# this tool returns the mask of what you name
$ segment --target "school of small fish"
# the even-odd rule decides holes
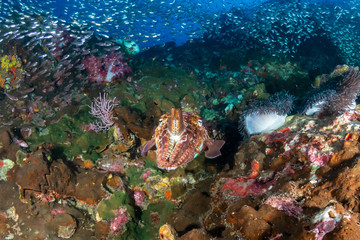
[[[135,0],[116,0],[98,1],[68,0],[61,3],[55,0],[42,1],[38,0],[10,0],[0,3],[0,20],[2,24],[0,30],[0,43],[2,47],[10,46],[19,50],[21,46],[28,54],[24,68],[25,81],[31,86],[39,77],[49,79],[43,83],[45,93],[54,92],[60,84],[69,88],[76,88],[76,82],[85,78],[80,72],[85,69],[81,62],[86,56],[100,52],[121,51],[121,46],[115,42],[117,38],[131,39],[140,45],[143,50],[155,45],[161,45],[170,41],[180,43],[188,40],[199,39],[203,41],[214,40],[228,46],[250,49],[256,48],[264,50],[275,58],[285,54],[295,57],[301,45],[314,38],[327,39],[334,45],[345,63],[355,65],[360,64],[360,17],[358,13],[360,9],[360,0],[353,0],[340,3],[333,1],[283,1],[279,0],[271,1],[239,1],[175,1],[160,1],[150,0],[146,2]]]
[[[267,1],[259,5],[249,9],[237,8],[232,9],[228,12],[221,14],[217,19],[217,24],[213,24],[204,35],[205,38],[216,40],[230,47],[244,47],[248,49],[258,48],[259,49],[265,49],[271,56],[278,57],[282,54],[287,54],[295,57],[299,50],[302,44],[311,43],[309,40],[317,38],[320,46],[327,40],[331,42],[343,58],[344,63],[356,65],[360,63],[360,42],[358,37],[360,32],[360,18],[359,14],[360,6],[360,1],[356,0],[346,1],[324,1],[320,0],[288,1],[274,0],[276,1]]]

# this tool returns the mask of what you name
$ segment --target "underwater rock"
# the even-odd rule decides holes
[[[271,225],[264,220],[262,215],[260,211],[261,210],[257,211],[251,207],[244,205],[237,213],[233,212],[232,211],[233,218],[236,213],[239,216],[243,216],[237,222],[237,224],[234,224],[234,229],[241,229],[241,231],[247,239],[253,240],[256,239],[262,239],[266,237],[269,237],[271,233]]]
[[[160,108],[162,112],[169,112],[172,107],[173,109],[174,105],[170,100],[169,100],[161,98],[162,99],[154,99],[154,103]]]
[[[332,120],[325,120],[295,116],[283,129],[267,134],[255,135],[241,144],[235,156],[235,162],[233,170],[220,172],[217,176],[211,188],[211,209],[207,212],[203,221],[204,228],[213,236],[220,236],[231,239],[235,237],[251,239],[276,238],[286,236],[292,239],[315,239],[316,234],[320,236],[337,236],[341,228],[338,224],[351,224],[352,219],[358,220],[359,201],[355,197],[359,188],[359,169],[360,163],[356,156],[360,149],[358,145],[359,128],[357,124],[360,118],[356,109],[354,113],[346,113]],[[329,206],[333,206],[336,202],[336,212],[343,217],[337,219],[332,225],[328,225],[328,220],[311,222],[306,219],[312,218],[320,211],[324,211]],[[359,227],[342,232],[342,234],[357,234]],[[253,174],[255,158],[258,163],[257,174]],[[325,156],[327,161],[314,161]],[[271,188],[266,184],[271,183]]]
[[[201,229],[193,229],[185,234],[178,239],[181,240],[207,240],[211,238],[210,235],[207,234],[206,231],[205,231]]]
[[[50,163],[52,164],[49,166],[49,173],[46,177],[48,184],[47,188],[53,190],[56,192],[60,194],[66,194],[72,195],[75,191],[76,180],[76,176],[70,168],[66,165],[64,163],[61,159],[59,159]]]
[[[106,181],[105,185],[110,192],[114,192],[120,190],[124,190],[124,184],[122,180],[119,176],[111,174],[109,174]]]
[[[26,199],[28,199],[33,195],[38,196],[42,194],[48,195],[49,193],[54,192],[61,195],[74,197],[79,200],[84,201],[86,204],[93,205],[97,204],[105,195],[102,185],[106,174],[86,169],[77,168],[77,171],[74,171],[60,159],[56,161],[51,160],[45,151],[39,151],[30,154],[29,158],[22,167],[16,166],[12,175],[11,180],[16,182],[21,188],[21,196]]]
[[[64,192],[64,195],[68,195],[72,196],[81,201],[89,205],[93,206],[99,203],[106,195],[106,193],[103,188],[103,184],[106,178],[106,174],[99,172],[95,170],[83,169],[79,169],[75,179],[74,192]],[[57,179],[58,182],[61,179]]]
[[[138,121],[142,118],[134,111],[131,111],[131,110],[125,107],[115,107],[113,113],[114,111],[114,116],[118,119],[114,120],[114,122],[119,128],[125,139],[131,139],[130,132],[134,133],[137,137],[147,139],[151,137],[153,131],[153,127],[152,126],[153,122],[148,120],[148,118],[144,119],[144,121]]]
[[[175,228],[177,232],[184,232],[185,230],[189,230],[189,228],[200,228],[201,224],[199,218],[209,209],[210,197],[200,192],[196,191],[188,196],[184,201],[184,203],[180,210],[175,213],[171,221],[171,225]]]
[[[22,198],[28,198],[28,192],[31,196],[32,191],[40,193],[45,193],[48,188],[48,182],[46,178],[50,173],[48,165],[47,159],[45,159],[46,153],[42,151],[38,151],[32,154],[31,154],[29,158],[26,163],[23,167],[15,166],[14,171],[10,179],[15,182],[20,186],[20,193]]]
[[[54,216],[54,217],[49,224],[49,228],[54,230],[54,235],[59,238],[67,239],[71,238],[74,234],[77,228],[77,224],[75,219],[70,215],[66,213],[61,213],[63,214],[58,214]]]
[[[8,127],[2,127],[0,131],[0,156],[5,157],[14,161],[16,160],[16,152],[22,147],[18,144],[21,143],[13,134],[10,128]]]
[[[329,239],[339,239],[346,238],[350,240],[357,240],[360,235],[360,230],[356,221],[354,218],[343,217],[334,230],[326,235]]]
[[[99,222],[96,222],[94,228],[95,232],[94,234],[97,240],[98,239],[106,239],[109,234],[110,230],[110,223],[108,222],[103,221]]]
[[[358,140],[360,136],[354,133],[349,135],[345,137],[347,137],[347,141],[345,141],[343,145],[343,149],[340,150],[333,154],[328,163],[328,165],[332,168],[339,166],[339,165],[348,160],[353,159],[356,155],[360,153],[360,144]]]
[[[235,162],[234,169],[238,170],[238,173],[245,175],[250,171],[250,164],[248,164],[254,160],[257,161],[261,167],[260,171],[262,168],[263,163],[266,156],[265,155],[262,151],[262,144],[249,140],[244,140],[247,142],[243,145],[247,145],[247,148],[239,148],[239,149],[235,155]]]

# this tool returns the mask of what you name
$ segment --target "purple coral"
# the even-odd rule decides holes
[[[96,57],[92,55],[83,60],[82,63],[89,75],[90,82],[95,82],[100,83],[113,81],[116,77],[123,77],[127,73],[131,72],[131,68],[127,63],[122,60],[124,60],[124,56],[120,54],[115,54],[113,50],[109,56],[103,55],[99,57]]]
[[[267,204],[276,209],[284,211],[288,216],[292,216],[297,217],[301,215],[302,213],[302,208],[296,204],[296,202],[292,198],[276,196],[270,196],[265,202],[265,204]]]
[[[242,177],[239,179],[230,179],[226,181],[222,188],[222,191],[226,192],[228,195],[232,196],[236,196],[245,197],[249,195],[256,196],[256,195],[260,195],[267,191],[276,183],[277,178],[276,175],[273,179],[265,183],[263,183],[254,178]]]
[[[348,216],[337,213],[333,206],[329,206],[319,212],[314,216],[313,217],[312,222],[315,226],[314,227],[310,232],[315,233],[315,236],[316,240],[322,240],[324,236],[328,233],[333,231],[337,226],[342,219],[343,218],[348,218]]]
[[[97,161],[97,164],[100,170],[107,172],[116,172],[120,173],[124,172],[124,167],[123,160],[119,157],[114,154],[109,154],[111,155],[107,155]]]
[[[327,164],[331,157],[332,157],[333,153],[329,152],[331,153],[321,155],[321,154],[319,151],[319,150],[312,146],[310,146],[307,151],[306,153],[311,165],[319,166],[323,166]]]
[[[96,132],[105,131],[105,130],[109,130],[110,128],[114,123],[112,119],[114,118],[112,111],[114,107],[115,105],[116,107],[115,101],[116,97],[112,99],[109,99],[107,94],[105,92],[103,96],[100,93],[99,97],[95,98],[91,105],[91,109],[90,113],[95,117],[101,120],[101,122],[96,121],[95,123],[92,123],[88,125],[88,130],[92,130]]]

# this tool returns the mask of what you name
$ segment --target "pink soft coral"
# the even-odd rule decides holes
[[[321,152],[316,148],[312,146],[310,146],[307,151],[306,153],[311,165],[323,166],[327,164],[333,154],[332,152],[331,152],[327,154],[321,154]]]
[[[272,196],[265,201],[265,204],[267,204],[279,210],[285,211],[285,213],[289,216],[299,217],[302,213],[302,208],[299,206],[297,204],[294,199],[288,197]]]
[[[126,224],[128,223],[129,219],[126,208],[122,208],[118,209],[116,217],[113,218],[110,225],[110,228],[113,232],[118,233],[123,233],[126,229]]]
[[[110,82],[119,77],[123,77],[127,73],[131,72],[131,68],[127,63],[122,60],[124,60],[124,56],[120,54],[115,54],[114,51],[111,51],[109,56],[103,55],[99,57],[96,57],[92,55],[83,60],[82,63],[89,75],[90,82],[104,83],[102,82]]]

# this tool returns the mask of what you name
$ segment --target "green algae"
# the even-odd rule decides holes
[[[150,240],[154,239],[158,233],[159,228],[164,224],[168,222],[170,214],[172,213],[175,207],[174,203],[166,199],[158,201],[149,204],[147,208],[143,213],[141,217],[141,221],[145,224],[142,226],[137,226],[137,239]]]
[[[98,205],[96,209],[96,216],[97,220],[105,220],[110,221],[117,216],[117,210],[121,208],[126,208],[127,215],[129,216],[129,220],[126,224],[126,231],[123,233],[118,235],[114,235],[112,239],[124,240],[127,239],[140,239],[136,236],[137,234],[136,227],[137,225],[136,220],[135,211],[131,204],[131,200],[128,195],[124,190],[122,190],[113,193],[110,198],[102,200]]]
[[[160,170],[157,167],[156,162],[148,158],[144,158],[144,168],[140,168],[136,166],[132,166],[128,167],[125,171],[127,178],[128,176],[129,185],[131,186],[135,186],[140,185],[144,183],[144,179],[142,178],[142,174],[149,170],[151,170],[152,176],[157,175],[162,175]]]
[[[113,193],[109,199],[103,199],[98,205],[96,211],[97,216],[101,219],[104,220],[109,220],[113,219],[116,215],[116,210],[122,207],[125,207],[130,216],[133,217],[135,216],[134,210],[130,203],[131,202],[129,197],[125,191],[121,190],[122,191],[117,191]]]
[[[82,106],[77,113],[72,116],[67,115],[63,115],[59,121],[50,124],[45,128],[35,128],[32,135],[28,140],[30,144],[30,150],[33,150],[40,145],[52,143],[57,154],[64,155],[71,161],[75,155],[82,155],[84,159],[88,159],[95,161],[101,157],[100,152],[113,141],[111,134],[105,133],[104,132],[98,133],[91,131],[85,131],[85,124],[92,121],[90,114],[88,112],[88,107]]]
[[[144,181],[141,177],[141,176],[143,173],[143,171],[137,167],[135,166],[133,166],[126,169],[126,174],[129,178],[129,184],[132,185],[138,185],[144,182]]]
[[[27,155],[26,153],[21,150],[18,150],[16,153],[16,163],[22,167],[26,159]]]
[[[213,89],[206,86],[206,92],[202,85],[196,81],[196,76],[188,73],[182,69],[162,66],[156,63],[140,65],[138,70],[141,74],[135,76],[132,84],[125,82],[120,83],[110,88],[111,95],[117,96],[118,99],[121,106],[129,107],[144,115],[151,104],[155,104],[164,112],[169,111],[171,107],[181,107],[181,100],[187,95],[191,94],[191,107],[195,108],[201,105],[202,102],[206,101],[205,95]]]
[[[97,220],[104,220],[111,221],[116,215],[116,210],[122,208],[126,208],[128,214],[131,218],[126,225],[126,231],[120,235],[114,236],[113,235],[113,239],[136,239],[151,240],[155,238],[160,227],[167,222],[168,218],[175,208],[175,204],[167,199],[163,200],[157,200],[154,202],[149,204],[146,210],[143,211],[141,215],[136,215],[135,210],[131,205],[131,201],[127,194],[124,190],[116,192],[112,194],[110,198],[102,200],[98,205],[96,209]],[[140,220],[141,224],[137,224]]]
[[[212,121],[216,119],[218,117],[218,113],[213,109],[205,109],[207,108],[203,109],[202,114],[203,118],[208,121]]]
[[[266,92],[266,87],[264,83],[262,83],[250,87],[246,89],[243,89],[240,91],[244,99],[250,99],[254,97],[256,97],[256,99],[267,99],[270,95],[270,94]],[[243,102],[245,102],[244,100]]]

